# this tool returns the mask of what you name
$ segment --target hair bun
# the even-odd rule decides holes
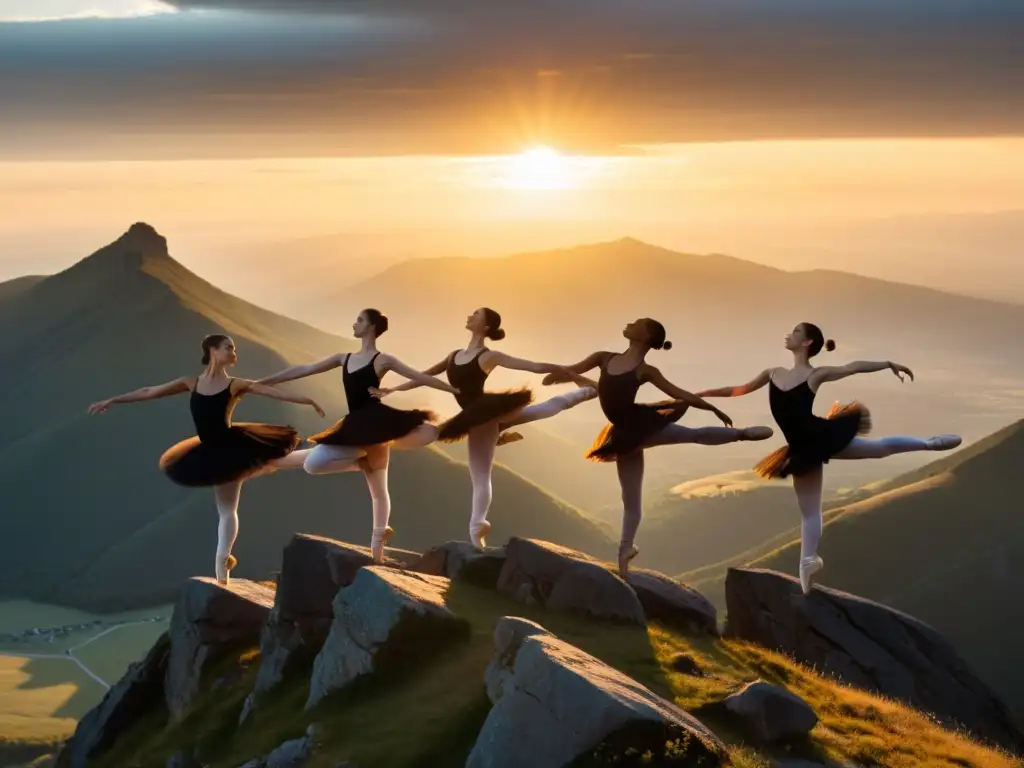
[[[825,349],[830,352],[835,350],[836,346],[834,340],[828,339],[825,343]]]
[[[662,349],[667,351],[672,349],[672,342],[668,340],[667,340],[662,344]]]
[[[505,338],[506,334],[504,330],[505,329],[497,328],[490,333],[490,337],[492,340],[499,341]]]

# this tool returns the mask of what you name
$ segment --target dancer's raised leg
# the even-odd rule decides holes
[[[843,450],[836,454],[834,458],[855,460],[856,459],[872,459],[883,458],[902,453],[922,451],[941,451],[950,450],[959,446],[963,440],[956,435],[939,435],[927,439],[902,436],[893,436],[877,439],[870,439],[856,436]]]
[[[760,426],[748,427],[743,429],[728,427],[709,427],[691,428],[676,424],[670,424],[644,442],[643,447],[646,448],[664,445],[682,444],[720,445],[742,441],[754,441],[768,439],[773,435],[773,431],[770,427]]]
[[[645,464],[643,450],[637,450],[631,453],[618,457],[616,463],[620,485],[623,508],[622,530],[618,554],[619,573],[624,580],[627,576],[629,564],[639,553],[634,543],[642,517],[642,489]]]
[[[237,510],[240,498],[241,482],[234,482],[213,487],[219,517],[218,530],[218,540],[215,563],[215,573],[217,581],[224,585],[228,583],[231,569],[237,564],[237,560],[230,554],[237,538],[239,525]]]
[[[801,552],[799,570],[802,591],[807,595],[810,591],[812,576],[823,568],[823,561],[818,555],[818,548],[823,531],[822,504],[823,467],[820,465],[808,473],[793,477],[793,485],[802,517],[801,530]]]
[[[439,428],[431,424],[422,424],[404,436],[393,441],[390,446],[394,450],[412,450],[422,448],[436,441],[438,437]]]
[[[483,549],[486,545],[486,536],[491,526],[487,520],[487,516],[492,500],[492,482],[491,478],[499,426],[497,422],[488,422],[470,430],[467,437],[468,449],[468,466],[472,484],[472,509],[469,527],[470,540],[476,548]]]
[[[363,448],[348,446],[319,444],[312,449],[306,452],[303,467],[308,474],[319,475],[360,470],[359,461],[367,456],[367,451]]]

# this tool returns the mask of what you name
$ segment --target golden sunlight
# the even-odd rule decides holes
[[[504,177],[505,186],[514,189],[565,189],[575,186],[575,180],[570,161],[555,149],[539,145],[507,159]]]

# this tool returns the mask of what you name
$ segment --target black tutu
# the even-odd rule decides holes
[[[786,445],[766,457],[754,467],[755,473],[763,479],[774,479],[802,475],[824,464],[848,446],[857,435],[867,434],[872,430],[870,411],[861,403],[855,401],[847,404],[835,403],[825,419],[816,418],[799,445]]]
[[[166,451],[160,459],[161,470],[176,484],[188,487],[206,487],[243,480],[259,472],[270,461],[284,457],[296,449],[301,441],[298,432],[291,427],[258,423],[236,423],[214,439],[202,441],[197,436],[181,441]]]
[[[533,399],[533,392],[526,388],[501,392],[486,392],[476,398],[453,417],[441,425],[439,439],[444,442],[455,442],[462,439],[475,427],[495,420],[508,415],[531,403]]]
[[[619,456],[628,454],[638,450],[647,439],[661,431],[664,427],[679,420],[689,408],[687,404],[672,400],[651,403],[634,404],[630,407],[634,410],[618,424],[607,424],[599,434],[586,455],[586,459],[597,462],[615,462]]]
[[[310,443],[329,445],[360,446],[383,445],[405,436],[425,423],[435,419],[435,415],[430,411],[397,409],[375,400],[374,401],[348,414],[330,428],[307,438]]]

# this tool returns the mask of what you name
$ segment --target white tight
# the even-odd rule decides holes
[[[500,421],[493,421],[472,428],[467,435],[468,465],[472,486],[472,503],[470,523],[470,532],[477,530],[486,520],[493,499],[492,482],[492,472],[497,441],[500,432],[504,429],[553,417],[596,396],[594,388],[584,387],[567,394],[556,396],[542,402],[524,407],[517,412]]]
[[[238,516],[238,507],[242,482],[234,482],[213,487],[219,517],[218,530],[218,540],[215,564],[215,572],[219,578],[226,575],[224,564],[226,558],[230,555],[238,534],[239,523]]]
[[[662,445],[683,444],[720,445],[739,441],[743,439],[743,430],[724,427],[712,427],[690,428],[675,424],[670,424],[644,442],[641,448],[629,454],[618,457],[616,463],[622,496],[623,516],[620,550],[624,550],[633,546],[642,517],[642,490],[644,471],[644,449]]]
[[[819,466],[806,474],[793,477],[793,485],[802,517],[801,530],[801,561],[808,560],[817,556],[823,527],[822,510],[823,466]],[[928,440],[913,437],[894,436],[878,439],[854,438],[849,445],[832,458],[850,460],[883,458],[900,453],[929,450]]]

